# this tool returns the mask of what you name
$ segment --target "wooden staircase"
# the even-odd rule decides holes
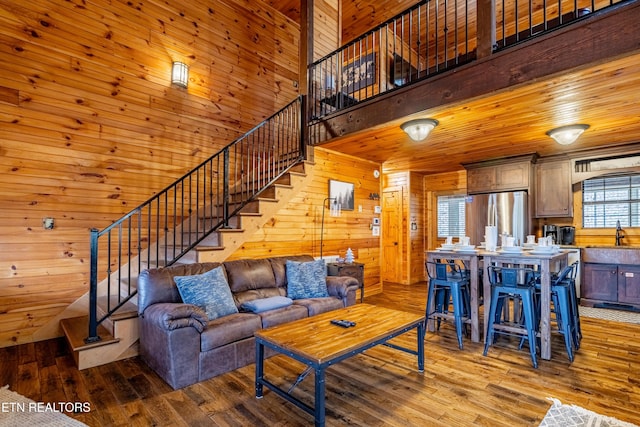
[[[313,178],[313,168],[311,162],[302,162],[294,166],[277,181],[260,193],[259,197],[245,206],[238,214],[229,219],[229,228],[221,228],[211,233],[193,250],[180,259],[179,263],[208,262],[222,262],[230,256],[249,238],[283,208],[300,191],[310,184]],[[85,369],[138,355],[139,328],[136,296],[103,322],[99,329],[100,341],[85,344],[89,323],[88,316],[65,317],[63,313],[60,325],[69,344],[79,369]],[[98,297],[99,318],[107,312],[107,296]],[[127,279],[121,286],[135,287],[137,282],[137,272],[132,272],[131,280]],[[111,305],[115,306],[117,297],[111,296]],[[201,216],[198,220],[206,223],[207,218]],[[88,299],[85,295],[82,299]]]

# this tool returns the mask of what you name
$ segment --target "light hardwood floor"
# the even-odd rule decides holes
[[[584,337],[574,362],[568,362],[559,336],[554,338],[552,361],[541,361],[538,369],[532,368],[526,347],[519,351],[514,344],[504,339],[483,358],[481,345],[465,340],[463,350],[458,350],[454,328],[445,324],[439,333],[427,333],[425,373],[417,373],[415,357],[384,347],[377,347],[333,366],[327,372],[327,425],[388,426],[537,426],[551,405],[550,397],[640,425],[640,326],[582,317]],[[174,392],[139,359],[135,358],[81,371],[76,370],[62,339],[0,349],[0,385],[9,384],[10,389],[41,402],[91,402],[91,412],[84,414],[67,414],[92,426],[274,426],[312,426],[313,418],[266,389],[263,399],[254,398],[254,364]],[[426,284],[407,286],[385,283],[384,293],[365,297],[365,302],[420,313],[424,311]],[[268,359],[265,365],[267,377],[280,384],[291,384],[302,370],[301,365],[281,355]],[[311,374],[293,392],[311,404],[313,395],[313,379]],[[399,337],[398,342],[415,347],[415,331]]]

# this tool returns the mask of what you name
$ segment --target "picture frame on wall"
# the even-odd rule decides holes
[[[352,183],[335,180],[329,180],[329,196],[334,202],[339,204],[342,210],[354,210],[355,200],[355,185]]]

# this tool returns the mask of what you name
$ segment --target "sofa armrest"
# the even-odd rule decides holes
[[[329,295],[337,297],[341,299],[345,302],[345,305],[352,305],[355,301],[355,291],[360,288],[358,280],[356,278],[348,276],[327,276],[326,278],[327,290]]]
[[[143,315],[145,321],[155,325],[161,329],[169,331],[182,328],[191,327],[195,328],[200,334],[206,327],[208,322],[208,318],[204,309],[191,304],[177,303],[158,303],[150,306],[144,311]]]

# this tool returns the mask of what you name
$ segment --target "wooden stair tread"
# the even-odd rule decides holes
[[[74,352],[102,346],[121,341],[119,339],[114,337],[108,330],[101,325],[98,325],[97,334],[101,338],[99,341],[91,343],[86,343],[85,339],[88,335],[88,330],[89,320],[88,316],[80,316],[82,317],[69,318],[61,320],[60,324],[71,347]]]
[[[114,321],[121,320],[138,317],[138,306],[131,301],[127,301],[125,304],[109,316],[110,320]],[[98,307],[103,313],[107,313],[107,296],[98,297]],[[118,295],[112,295],[109,297],[110,303],[110,307],[115,307],[118,303]]]
[[[226,248],[223,246],[198,246],[194,248],[197,251],[216,251],[223,250]]]

